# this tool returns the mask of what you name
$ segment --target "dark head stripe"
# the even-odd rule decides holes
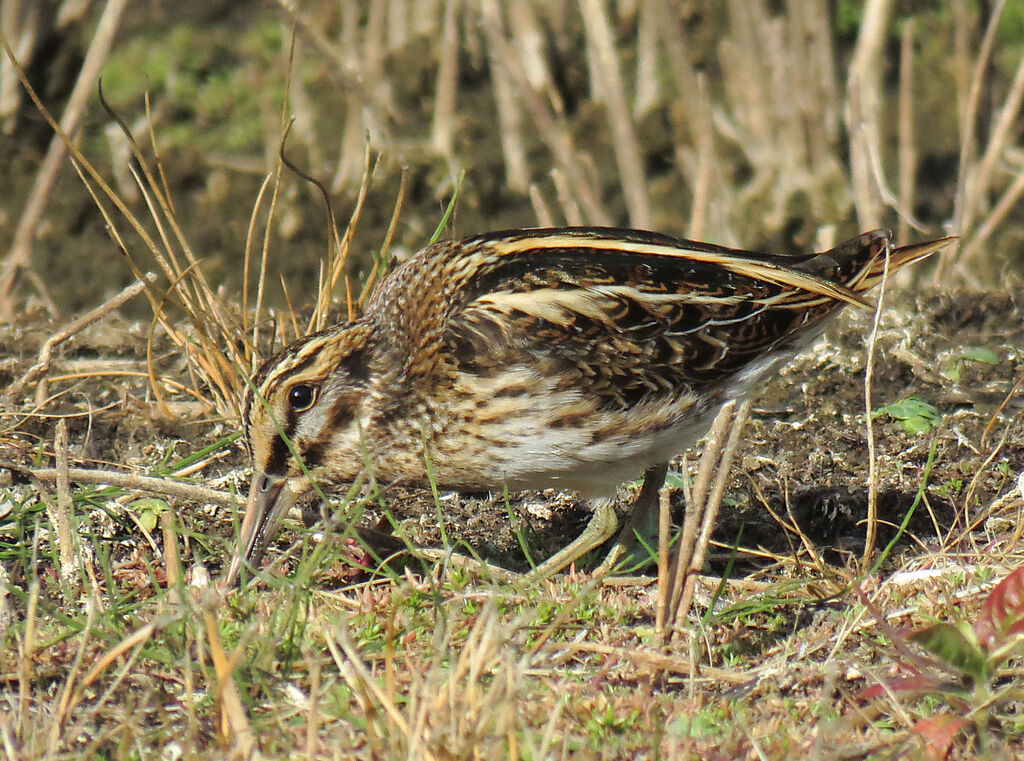
[[[282,437],[278,434],[274,434],[273,440],[269,456],[265,466],[265,473],[276,476],[282,476],[287,474],[288,468],[287,469],[288,461],[291,456],[290,452]]]

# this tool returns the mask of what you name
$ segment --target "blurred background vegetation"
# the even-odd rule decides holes
[[[960,233],[963,242],[918,279],[1002,287],[1024,261],[1024,126],[1019,109],[1024,88],[1024,14],[1020,2],[876,0],[622,0],[428,0],[132,3],[4,1],[0,22],[31,83],[53,114],[61,115],[105,12],[117,33],[98,68],[106,101],[152,157],[152,130],[178,221],[209,278],[237,302],[247,230],[261,183],[277,169],[285,120],[294,119],[284,150],[291,161],[325,184],[340,220],[352,211],[370,148],[374,170],[347,266],[355,281],[364,276],[383,241],[406,167],[408,184],[392,250],[400,256],[426,244],[463,169],[466,175],[449,233],[456,236],[509,227],[560,224],[633,226],[743,247],[798,253],[880,225],[897,230],[900,239]],[[0,195],[0,272],[5,318],[32,304],[61,313],[97,304],[133,277],[68,161],[63,161],[37,220],[23,219],[52,132],[23,91],[6,57],[0,70],[0,151],[6,191]],[[280,272],[294,303],[309,301],[329,238],[324,202],[311,184],[285,169],[269,231],[269,302],[281,304]],[[78,133],[82,150],[140,218],[147,210],[132,175],[128,141],[99,101],[94,79]],[[150,268],[147,251],[130,236],[125,241],[143,268]],[[256,217],[267,221],[266,198]]]

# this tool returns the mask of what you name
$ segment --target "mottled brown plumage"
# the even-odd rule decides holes
[[[664,463],[703,434],[721,404],[742,395],[814,337],[845,304],[870,305],[862,294],[881,280],[888,250],[890,272],[940,249],[947,239],[892,250],[884,231],[865,233],[824,254],[795,257],[745,252],[633,230],[570,228],[505,231],[431,245],[395,270],[381,285],[361,318],[299,340],[268,361],[254,377],[244,410],[255,471],[239,549],[227,577],[232,579],[242,561],[257,562],[287,508],[316,481],[345,482],[370,469],[378,484],[427,484],[426,451],[438,486],[472,491],[556,487],[575,489],[595,502],[596,515],[589,534],[539,571],[552,574],[608,537],[616,525],[610,499],[617,484],[648,470],[656,480],[664,476]]]

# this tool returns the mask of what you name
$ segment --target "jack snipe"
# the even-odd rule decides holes
[[[872,307],[862,294],[881,281],[888,252],[890,272],[932,254],[951,238],[893,249],[885,231],[867,232],[822,254],[792,257],[741,251],[634,230],[570,228],[503,231],[429,246],[394,271],[381,285],[361,318],[300,339],[266,362],[253,379],[243,411],[254,471],[238,549],[226,577],[230,584],[243,562],[258,563],[287,508],[311,488],[310,477],[322,482],[349,482],[368,469],[379,484],[427,484],[426,456],[438,486],[470,491],[570,488],[593,500],[594,516],[583,535],[534,571],[537,576],[551,575],[608,539],[618,527],[611,499],[618,484],[647,470],[642,509],[648,510],[661,484],[668,460],[703,435],[722,403],[741,396],[820,333],[829,319],[847,304]]]

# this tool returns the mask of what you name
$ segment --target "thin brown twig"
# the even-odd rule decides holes
[[[297,314],[283,273],[279,273],[279,276],[288,316],[292,329],[292,340],[298,340],[302,335],[299,328]]]
[[[70,489],[67,421],[61,417],[56,426],[54,446],[56,465],[56,480],[57,503],[54,529],[60,565],[59,574],[62,581],[70,586],[78,576],[78,563],[72,527],[73,502]]]
[[[978,482],[988,471],[989,466],[1005,445],[1012,428],[1008,425],[999,440],[981,463],[976,467],[974,476],[963,493],[963,504],[964,526],[954,538],[953,534],[957,527],[953,525],[942,539],[942,547],[947,548],[954,548],[967,540],[971,540],[972,544],[976,544],[973,535],[976,529],[984,524],[991,515],[994,508],[1002,504],[998,500],[991,502],[987,508],[979,510],[972,508],[971,503],[977,489]]]
[[[669,589],[669,553],[671,520],[669,490],[663,486],[659,494],[657,576],[657,592],[655,616],[655,641],[663,644]],[[688,476],[684,469],[683,478]]]
[[[790,547],[792,561],[798,568],[801,563],[799,551],[789,540],[789,534],[795,534],[799,540],[803,549],[811,558],[819,574],[823,577],[827,575],[826,565],[813,542],[801,528],[793,513],[789,494],[788,481],[783,480],[784,503],[786,508],[787,521],[773,508],[760,487],[755,483],[751,484],[756,495],[761,504],[769,514],[780,526]],[[766,552],[765,556],[771,558],[774,562],[782,564],[789,562],[790,558],[784,557],[772,552]]]
[[[636,665],[644,665],[665,672],[685,674],[731,684],[745,684],[756,680],[757,676],[749,672],[741,673],[713,667],[697,665],[695,668],[691,663],[668,655],[642,650],[617,647],[595,642],[554,642],[545,644],[543,650],[551,652],[570,652],[593,653],[612,656]]]
[[[331,240],[329,260],[326,267],[321,266],[316,303],[306,332],[321,330],[327,325],[330,309],[332,295],[337,282],[344,270],[350,245],[369,190],[376,165],[371,147],[367,143],[364,156],[364,169],[357,198],[346,227],[344,235],[339,235],[336,220],[327,190],[318,180],[303,171],[287,158],[283,151],[282,143],[281,159],[288,168],[316,187],[322,196],[327,210],[329,233]]]
[[[201,268],[178,222],[172,205],[149,165],[137,141],[121,118],[108,106],[108,112],[122,128],[137,161],[129,167],[142,196],[151,220],[156,228],[157,238],[143,237],[168,279],[172,281],[180,280],[183,285],[173,289],[193,324],[200,338],[199,344],[203,352],[219,352],[209,335],[209,326],[219,328],[222,335],[231,335],[221,307]],[[122,201],[103,182],[102,187],[124,216],[138,232],[141,225],[127,210]],[[184,257],[186,266],[180,261],[172,244],[172,234]],[[91,167],[87,167],[95,182],[100,183]],[[183,277],[191,270],[194,274],[187,278]],[[162,248],[156,245],[156,240],[160,241]],[[121,249],[127,253],[127,247]]]
[[[185,357],[188,362],[199,367],[202,377],[217,394],[218,409],[226,416],[237,414],[240,408],[241,381],[236,370],[245,360],[246,352],[238,347],[245,339],[228,318],[224,307],[212,289],[187,241],[166,197],[157,185],[154,176],[139,156],[139,164],[147,183],[137,176],[139,187],[164,247],[169,255],[175,274],[168,274],[171,284],[167,292],[179,295],[197,335],[195,345],[190,341],[185,342]],[[186,267],[176,259],[166,227],[172,232],[185,257]],[[221,344],[227,348],[227,355],[221,348]]]
[[[401,732],[407,739],[411,751],[416,750],[427,761],[435,761],[436,757],[425,747],[421,747],[421,739],[419,733],[413,731],[406,718],[398,709],[396,704],[387,700],[381,687],[368,671],[346,625],[342,623],[333,635],[321,630],[321,634],[346,682],[354,689],[363,694],[372,695],[375,703],[383,709],[395,730]]]
[[[247,335],[249,331],[248,316],[248,308],[250,269],[252,249],[259,210],[262,206],[263,198],[274,176],[274,173],[267,173],[264,177],[254,202],[247,229],[243,252],[242,281],[241,297],[242,301],[242,333]],[[254,330],[258,317],[258,312],[254,317]],[[254,346],[256,337],[254,334],[253,342]]]
[[[164,319],[164,310],[167,299],[173,298],[174,288],[180,278],[184,277],[184,273],[176,278],[162,298],[153,304],[153,316],[147,336],[146,353],[146,366],[151,389],[158,406],[167,419],[171,419],[175,417],[166,403],[159,385],[156,381],[157,373],[154,358],[154,350],[157,324],[167,325]],[[174,331],[167,331],[173,340],[178,337]],[[186,357],[188,353],[186,348]]]
[[[745,400],[736,407],[730,425],[727,440],[722,450],[716,473],[715,483],[702,508],[703,514],[701,532],[693,550],[692,557],[684,577],[675,579],[682,587],[682,594],[678,607],[670,611],[673,631],[677,633],[682,630],[691,605],[697,579],[696,575],[704,563],[711,536],[731,470],[732,464],[740,443],[740,434],[749,414],[751,404],[749,400]]]
[[[86,611],[87,615],[84,629],[79,635],[79,644],[63,685],[56,709],[51,716],[49,751],[48,758],[52,757],[60,745],[61,731],[65,718],[77,703],[83,687],[76,688],[76,681],[83,662],[84,656],[97,615],[97,605],[88,605]],[[84,679],[83,684],[88,686]]]
[[[160,152],[159,144],[156,138],[155,124],[156,120],[152,112],[150,93],[148,87],[144,92],[144,102],[146,118],[145,124],[150,144],[150,148],[153,154],[153,159],[160,181],[160,186],[166,199],[171,214],[176,215],[173,200]]]
[[[683,488],[687,506],[686,515],[669,577],[664,586],[666,600],[665,625],[657,642],[662,646],[679,631],[691,604],[697,573],[703,564],[720,504],[730,473],[732,462],[739,445],[739,436],[750,409],[750,402],[744,401],[737,409],[736,401],[730,401],[721,408],[707,437],[696,482],[692,493]],[[717,474],[712,485],[712,473]]]
[[[666,615],[666,638],[670,636],[669,621],[674,621],[682,598],[686,577],[691,566],[697,539],[697,530],[704,512],[704,500],[714,467],[718,462],[722,447],[726,438],[734,404],[730,402],[720,410],[706,438],[696,480],[692,491],[683,490],[686,501],[686,512],[668,584],[668,609]]]
[[[360,311],[371,294],[376,281],[383,273],[387,265],[388,252],[394,237],[403,206],[407,191],[409,172],[409,166],[404,166],[401,171],[399,187],[391,218],[375,264],[365,282],[356,303],[356,309]]]
[[[53,353],[56,347],[73,336],[86,327],[97,321],[136,296],[157,279],[155,273],[146,273],[143,280],[137,280],[103,304],[73,320],[46,340],[38,355],[36,363],[20,378],[10,385],[4,395],[9,398],[21,391],[25,386],[44,375],[49,369]],[[40,405],[47,395],[47,385],[44,377],[37,386],[36,404]]]
[[[258,342],[259,336],[260,318],[262,311],[265,294],[266,278],[269,260],[272,228],[281,188],[281,179],[284,166],[282,161],[278,161],[274,171],[273,190],[268,211],[266,224],[264,228],[261,252],[259,276],[257,282],[256,304],[254,308],[252,334],[251,342],[252,348],[252,355],[249,362],[249,370],[250,374],[256,371],[260,359]]]
[[[25,617],[24,633],[21,643],[18,662],[18,678],[19,686],[18,703],[20,719],[16,728],[17,740],[23,740],[29,736],[29,718],[31,714],[29,707],[35,675],[35,662],[36,634],[38,618],[38,606],[40,591],[40,584],[38,576],[37,553],[38,546],[36,538],[33,543],[32,574],[28,587],[28,599]],[[38,521],[35,534],[38,538]]]
[[[67,468],[70,481],[86,484],[106,485],[155,493],[213,504],[228,505],[235,503],[239,498],[236,494],[164,478],[97,469]],[[51,481],[57,479],[57,468],[23,469],[17,466],[0,463],[0,467],[5,467],[17,472],[23,472],[40,481]]]
[[[868,498],[865,534],[865,544],[861,562],[861,573],[867,573],[871,566],[877,536],[878,522],[878,469],[873,420],[872,386],[877,339],[880,325],[882,308],[889,274],[890,244],[887,240],[883,268],[883,272],[872,322],[872,328],[867,339],[864,390],[868,460]]]
[[[168,590],[169,600],[173,606],[181,602],[178,585],[182,578],[177,538],[174,519],[174,511],[166,510],[160,514],[160,523],[163,540],[163,550],[166,581],[166,586]]]
[[[233,676],[233,660],[228,657],[221,641],[219,624],[213,613],[217,608],[212,604],[204,605],[203,616],[209,649],[214,665],[217,681],[217,690],[220,704],[227,722],[227,729],[231,734],[225,733],[225,739],[234,740],[236,749],[242,758],[250,758],[259,746],[242,704]]]

